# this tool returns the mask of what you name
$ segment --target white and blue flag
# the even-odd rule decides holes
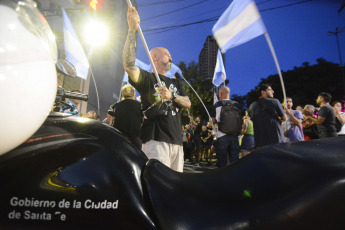
[[[214,91],[214,99],[213,104],[215,104],[219,101],[216,91]]]
[[[217,59],[215,69],[213,78],[212,83],[216,86],[218,86],[226,80],[226,74],[224,65],[222,55],[220,50],[218,49]]]
[[[174,78],[176,73],[179,73],[183,77],[181,69],[179,67],[172,63],[171,66],[171,70],[166,73],[166,77],[170,78]],[[138,59],[135,60],[135,65],[144,70],[148,72],[152,72],[152,66],[143,62]],[[123,82],[128,82],[128,74],[126,72],[124,73]]]
[[[181,69],[179,67],[172,63],[171,66],[171,70],[166,73],[166,76],[170,78],[175,78],[175,74],[177,73],[181,76],[183,76]]]
[[[253,0],[234,0],[227,9],[221,16],[217,22],[214,26],[212,30],[214,36],[222,52],[225,53],[229,49],[242,44],[252,39],[265,33],[266,29],[264,24],[259,13],[255,3]]]
[[[88,75],[90,65],[89,64],[87,57],[74,29],[64,9],[62,9],[62,13],[64,22],[64,42],[66,58],[75,68],[76,70],[76,75],[86,80]]]
[[[166,77],[171,78],[175,78],[175,74],[178,73],[182,76],[183,76],[182,73],[181,69],[173,63],[171,63],[171,71],[170,69],[167,73],[166,71]],[[153,66],[149,65],[150,68],[149,68],[148,72],[152,72],[152,67]]]

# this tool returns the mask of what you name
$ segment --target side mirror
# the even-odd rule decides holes
[[[76,70],[73,64],[68,61],[64,59],[59,59],[56,64],[56,68],[58,73],[61,73],[70,77],[76,77]]]

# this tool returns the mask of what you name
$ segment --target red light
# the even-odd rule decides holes
[[[90,3],[90,7],[94,10],[96,10],[99,5],[99,1],[97,0],[91,0]]]

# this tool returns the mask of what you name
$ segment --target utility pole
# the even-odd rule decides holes
[[[344,90],[344,96],[345,94],[345,78],[343,66],[343,62],[342,59],[340,46],[339,41],[338,34],[344,32],[345,32],[345,27],[339,30],[339,27],[337,27],[335,31],[335,32],[330,31],[328,32],[329,36],[333,35],[336,36],[337,44],[339,55],[340,65],[342,78]]]

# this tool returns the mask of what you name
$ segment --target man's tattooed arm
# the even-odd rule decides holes
[[[137,33],[135,32],[130,32],[129,30],[122,57],[123,59],[123,64],[125,71],[126,71],[133,82],[137,84],[138,80],[140,72],[139,68],[135,65],[136,55],[136,49]]]
[[[191,103],[188,96],[177,96],[174,100],[174,102],[178,104],[181,108],[184,108],[189,109],[191,107]]]
[[[139,15],[137,11],[134,7],[128,7],[127,15],[128,27],[128,34],[123,52],[123,65],[125,70],[128,74],[130,78],[134,83],[138,82],[140,72],[139,67],[135,66],[136,54],[136,50],[137,32],[140,23],[140,19]]]

